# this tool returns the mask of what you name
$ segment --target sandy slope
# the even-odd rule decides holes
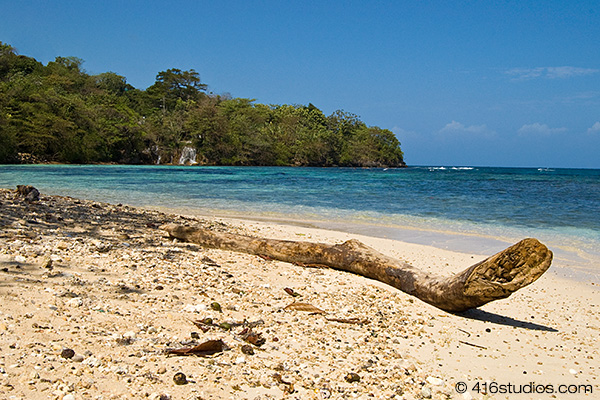
[[[296,399],[347,398],[418,399],[422,398],[565,399],[594,398],[600,393],[599,368],[600,297],[597,282],[579,282],[563,280],[550,271],[537,282],[506,299],[460,315],[445,313],[383,284],[343,272],[324,269],[309,269],[237,253],[206,249],[168,239],[158,227],[165,222],[198,223],[220,229],[267,237],[335,243],[354,237],[380,251],[437,273],[452,274],[480,260],[481,256],[451,252],[424,246],[322,230],[247,221],[200,219],[62,197],[43,196],[39,202],[27,204],[12,191],[1,190],[0,201],[0,399],[106,399],[137,398],[208,399]],[[213,339],[222,339],[227,350],[208,357],[168,355],[166,349],[189,347]],[[266,341],[251,354],[243,353],[243,329],[250,329]],[[308,303],[327,312],[321,315],[283,308],[295,301]],[[177,386],[172,378],[181,371],[189,383]],[[469,390],[463,395],[454,390],[457,382],[465,382]],[[584,386],[562,387],[558,385],[592,385],[593,394],[583,394]],[[500,391],[529,391],[537,388],[538,394],[507,394]],[[213,324],[197,326],[192,322],[212,318]],[[558,394],[558,389],[580,390],[578,394]],[[292,288],[300,297],[290,296],[284,289]],[[472,388],[484,390],[487,381],[487,396]],[[347,322],[328,321],[336,317]]]

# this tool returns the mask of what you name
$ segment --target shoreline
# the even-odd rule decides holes
[[[302,220],[295,219],[290,216],[268,216],[257,214],[243,215],[232,212],[219,211],[210,213],[205,210],[181,209],[156,206],[141,206],[146,209],[203,218],[216,218],[229,221],[239,221],[251,224],[255,222],[276,224],[286,226],[311,228],[334,232],[339,232],[368,237],[387,239],[400,242],[432,247],[437,249],[482,256],[489,256],[501,251],[525,237],[503,237],[470,232],[463,232],[411,226],[394,226],[366,223],[361,223],[356,221],[344,222],[329,220],[308,219]],[[554,254],[553,267],[549,272],[583,283],[592,281],[600,286],[600,255],[596,255],[574,249],[567,249],[549,245]]]
[[[600,287],[547,274],[510,297],[461,314],[449,314],[378,282],[340,271],[306,268],[234,252],[207,249],[169,239],[158,227],[166,222],[206,225],[214,229],[273,238],[337,243],[352,238],[431,273],[450,275],[484,258],[480,255],[455,252],[422,245],[343,232],[262,222],[168,214],[152,210],[44,194],[38,203],[25,203],[9,190],[0,190],[0,299],[0,395],[8,397],[72,399],[97,398],[272,399],[377,398],[414,400],[423,398],[446,399],[551,399],[551,394],[513,395],[474,392],[475,385],[487,382],[517,385],[566,385],[600,392],[596,339],[600,328]],[[250,355],[243,352],[242,327],[195,326],[192,322],[211,317],[216,323],[246,321],[267,341]],[[214,339],[223,341],[229,350],[209,357],[171,357],[164,351]],[[324,316],[284,309],[297,300],[325,310],[330,317],[362,320],[361,324],[328,321]],[[176,385],[172,378],[180,371],[187,375],[187,385]],[[454,389],[457,383],[465,382],[469,390],[463,395]],[[74,351],[72,358],[61,356],[66,348]],[[301,297],[295,298],[283,289],[290,288]],[[211,305],[218,302],[220,312]]]

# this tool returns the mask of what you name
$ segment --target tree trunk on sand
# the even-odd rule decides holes
[[[551,265],[552,253],[548,248],[537,240],[532,238],[525,239],[453,276],[443,277],[428,274],[402,261],[384,255],[356,240],[350,240],[336,245],[268,239],[212,231],[202,228],[169,224],[162,227],[171,237],[198,244],[205,247],[242,252],[287,262],[310,266],[325,266],[354,273],[383,282],[445,311],[458,312],[478,307],[494,300],[506,298],[514,292],[538,279]]]

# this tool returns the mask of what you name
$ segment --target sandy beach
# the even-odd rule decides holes
[[[353,399],[596,399],[599,391],[600,282],[565,280],[556,264],[536,282],[507,298],[461,314],[449,314],[377,281],[334,270],[303,267],[235,252],[209,249],[171,239],[159,227],[167,223],[198,224],[218,230],[272,238],[338,243],[355,238],[383,253],[435,274],[452,275],[485,258],[479,255],[447,251],[428,246],[319,229],[273,223],[177,215],[119,205],[42,194],[39,201],[27,202],[13,190],[1,189],[0,198],[0,399]],[[171,349],[187,349],[213,340],[225,344],[213,355],[169,354]],[[295,301],[310,304],[325,313],[285,308]]]

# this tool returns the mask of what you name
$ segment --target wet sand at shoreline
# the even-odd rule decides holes
[[[483,399],[594,398],[594,394],[581,394],[588,384],[599,394],[597,337],[600,330],[598,282],[567,281],[552,271],[509,298],[457,315],[444,312],[381,283],[340,271],[307,268],[233,252],[206,249],[170,239],[158,228],[165,223],[199,224],[222,230],[265,237],[338,243],[354,237],[388,255],[403,259],[419,268],[444,275],[462,270],[485,257],[392,240],[299,226],[221,218],[200,218],[44,194],[38,202],[26,203],[13,191],[1,190],[0,199],[0,397],[20,399],[109,399],[132,398],[214,399],[320,399],[324,398],[441,399]],[[168,355],[166,349],[190,347],[211,340],[222,340],[227,349],[207,357]],[[297,300],[328,312],[322,315],[284,308]],[[247,351],[244,329],[250,329],[266,342]],[[522,392],[533,381],[538,393],[502,394],[499,385],[513,385]],[[580,394],[558,394],[559,385],[574,385]],[[186,374],[187,384],[177,386],[172,378],[179,372]],[[467,383],[467,394],[456,392],[458,382]],[[545,392],[551,385],[555,394],[539,394],[541,384]],[[286,287],[301,296],[295,297],[286,292]],[[193,324],[209,318],[210,324]],[[487,394],[481,394],[487,381]]]

